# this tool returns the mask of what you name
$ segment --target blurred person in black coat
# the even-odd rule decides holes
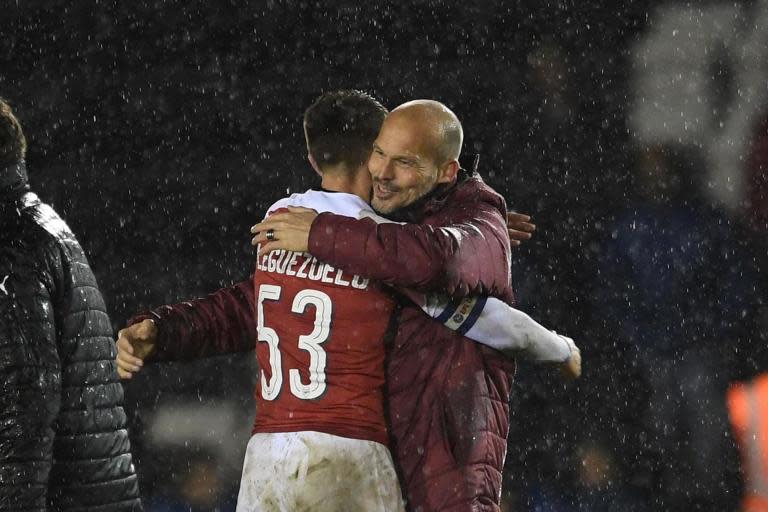
[[[20,125],[9,105],[0,99],[0,510],[120,512],[141,511],[137,480],[132,461],[124,411],[122,407],[123,392],[116,369],[112,328],[103,299],[84,253],[75,237],[61,218],[29,190],[25,163],[26,141]]]
[[[649,497],[653,510],[733,510],[738,504],[740,484],[738,454],[729,430],[725,394],[730,378],[730,363],[744,334],[744,315],[753,300],[755,275],[748,252],[740,243],[736,223],[705,200],[698,181],[705,164],[700,149],[672,144],[640,148],[632,195],[607,232],[609,238],[602,243],[601,286],[595,293],[596,306],[603,314],[606,327],[626,349],[629,363],[637,368],[648,396],[643,410],[634,417],[642,431],[633,474],[648,479]]]

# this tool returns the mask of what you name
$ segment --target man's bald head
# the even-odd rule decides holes
[[[407,102],[394,109],[387,118],[400,119],[407,119],[412,122],[418,123],[431,139],[430,144],[434,149],[435,164],[440,167],[459,158],[463,142],[463,128],[457,116],[446,106],[439,101],[422,99]]]
[[[380,213],[389,214],[413,203],[426,195],[438,185],[454,183],[457,179],[459,168],[458,160],[463,139],[462,127],[454,113],[440,102],[428,100],[417,100],[403,104],[388,114],[375,141],[368,166],[373,182],[372,206]]]

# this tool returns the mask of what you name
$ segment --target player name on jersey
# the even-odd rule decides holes
[[[343,271],[320,261],[310,254],[291,251],[277,250],[264,255],[260,254],[257,259],[257,267],[258,271],[272,272],[340,286],[345,286],[363,290],[367,289],[370,280],[354,274],[351,278],[344,275]]]

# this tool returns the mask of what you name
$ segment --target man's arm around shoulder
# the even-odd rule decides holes
[[[504,215],[489,204],[479,201],[469,205],[449,205],[439,218],[446,220],[437,224],[412,224],[378,223],[372,219],[354,219],[327,213],[318,215],[312,224],[309,236],[309,252],[321,260],[355,274],[381,281],[392,286],[428,290],[440,290],[452,295],[466,295],[472,293],[487,293],[495,296],[508,286],[509,242]]]

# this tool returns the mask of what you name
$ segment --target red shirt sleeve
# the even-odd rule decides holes
[[[166,305],[138,315],[129,320],[128,325],[132,325],[148,318],[153,319],[158,327],[159,337],[156,350],[150,357],[150,361],[186,360],[251,350],[255,349],[256,331],[253,283],[252,276],[247,280],[219,290],[205,297],[171,305]]]

